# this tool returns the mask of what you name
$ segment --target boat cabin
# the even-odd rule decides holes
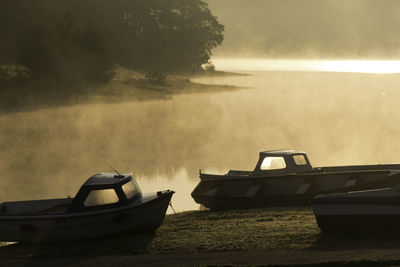
[[[102,173],[91,176],[84,184],[83,184],[77,194],[72,201],[70,206],[67,212],[76,212],[83,211],[102,210],[108,208],[114,208],[126,205],[142,198],[142,193],[137,183],[132,178],[132,174],[124,174]]]
[[[20,215],[61,214],[79,212],[93,211],[121,207],[138,200],[142,199],[142,193],[138,185],[132,178],[131,174],[116,175],[112,173],[100,173],[92,176],[83,184],[74,198],[47,199],[22,201],[6,202],[0,204],[0,215]]]
[[[275,173],[284,172],[296,172],[294,173],[313,170],[311,164],[305,152],[301,151],[293,150],[274,150],[268,151],[260,152],[259,160],[253,172],[253,174],[257,175],[266,172],[277,172]]]

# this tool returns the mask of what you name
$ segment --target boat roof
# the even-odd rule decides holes
[[[296,150],[285,149],[281,149],[279,150],[272,150],[260,152],[261,155],[284,155],[301,154],[305,154],[305,152],[304,151]]]
[[[132,179],[132,174],[130,173],[124,173],[120,175],[115,173],[100,173],[92,176],[83,184],[84,186],[103,185],[108,185],[124,183],[126,181]]]

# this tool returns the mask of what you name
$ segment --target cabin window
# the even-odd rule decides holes
[[[91,190],[89,194],[84,202],[84,206],[88,207],[93,206],[111,204],[116,203],[120,200],[119,199],[114,189],[105,189],[101,190]]]
[[[127,183],[123,185],[122,184],[122,188],[127,198],[130,199],[136,195],[139,191],[137,187],[133,182],[134,181],[131,181]]]
[[[273,170],[282,169],[286,168],[286,164],[284,158],[282,157],[265,157],[263,161],[260,168],[262,170]]]
[[[305,155],[294,155],[293,158],[294,160],[296,165],[307,165],[307,162],[304,156]]]

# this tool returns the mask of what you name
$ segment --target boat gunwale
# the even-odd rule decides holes
[[[400,174],[400,169],[380,169],[378,170],[362,170],[354,171],[328,172],[311,172],[297,173],[289,172],[291,173],[274,174],[273,176],[263,175],[264,176],[256,175],[245,175],[239,176],[241,175],[234,176],[233,174],[232,176],[221,174],[223,175],[213,174],[201,173],[200,176],[201,181],[209,181],[222,180],[226,181],[233,180],[237,180],[244,179],[242,180],[257,179],[280,179],[286,176],[308,176],[327,175],[350,174],[368,173],[373,172],[398,172],[389,176]],[[202,177],[202,175],[209,176],[207,177]]]

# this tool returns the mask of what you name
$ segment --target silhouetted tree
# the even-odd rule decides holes
[[[128,46],[129,55],[127,64],[137,67],[177,70],[198,70],[202,65],[208,61],[212,53],[212,49],[222,43],[224,28],[211,13],[206,3],[200,0],[138,0],[134,1],[129,1],[129,6],[125,7],[123,17],[126,30],[126,38]]]
[[[48,80],[57,81],[67,84],[86,84],[110,79],[110,70],[117,64],[148,72],[153,70],[166,71],[195,71],[200,69],[201,65],[208,62],[213,49],[222,42],[224,28],[211,13],[207,4],[201,0],[34,0],[0,0],[0,65],[20,65],[28,68],[32,80]]]
[[[83,21],[79,21],[74,18],[70,9],[66,6],[60,5],[61,1],[54,2],[46,0],[24,1],[1,0],[0,5],[0,34],[4,39],[0,59],[0,63],[12,64],[17,63],[29,68],[33,80],[53,80],[65,84],[76,84],[97,82],[108,78],[111,62],[108,56],[102,40],[96,29],[92,27]]]

